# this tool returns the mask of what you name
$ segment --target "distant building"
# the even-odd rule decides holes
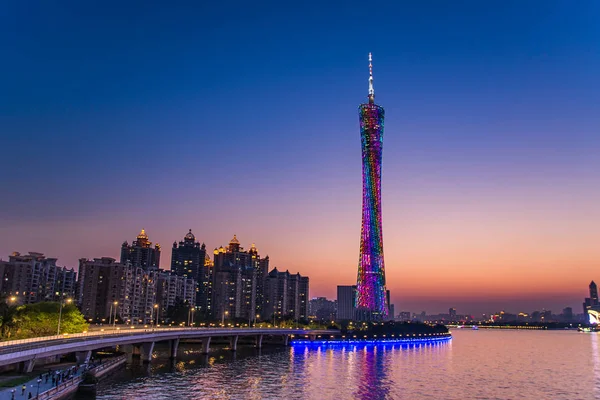
[[[393,306],[391,303],[391,293],[389,289],[385,291],[386,295],[387,315],[387,317],[384,317],[385,319],[390,320],[394,320]]]
[[[457,316],[456,309],[454,308],[449,308],[449,320],[455,322],[453,321],[457,321]]]
[[[310,300],[309,303],[309,317],[317,320],[318,321],[328,322],[336,319],[336,315],[337,303],[328,299],[324,297],[318,297]]]
[[[585,298],[583,304],[583,308],[585,320],[586,323],[597,324],[600,322],[600,304],[598,298],[598,291],[597,286],[594,281],[591,281],[589,288],[589,298]]]
[[[411,312],[404,311],[399,313],[399,317],[400,321],[404,321],[403,322],[407,321],[411,321],[412,319]]]
[[[561,317],[562,317],[563,322],[570,322],[574,321],[573,309],[571,307],[567,307],[563,309]]]
[[[206,247],[204,243],[199,243],[190,229],[182,241],[173,243],[171,263],[171,269],[172,273],[178,276],[194,280],[196,286],[194,303],[197,309],[196,312],[206,319],[211,314],[212,280],[213,265],[209,258],[207,263]]]
[[[591,281],[590,286],[589,284],[589,289],[591,304],[593,306],[597,306],[599,305],[598,292],[597,286],[594,281]]]
[[[551,322],[553,321],[552,314],[551,310],[543,310],[541,314],[541,318],[542,322]]]
[[[389,304],[389,310],[388,319],[392,321],[394,321],[396,319],[395,314],[395,308],[394,304]]]
[[[71,298],[75,295],[76,281],[76,274],[73,268],[69,269],[56,265],[57,258],[46,258],[43,253],[29,252],[26,256],[14,251],[9,257],[9,261],[0,261],[0,294],[9,297],[16,297],[17,304],[27,304],[45,301],[59,301],[63,299]]]
[[[307,320],[309,315],[308,311],[309,279],[298,274],[290,274],[289,271],[281,272],[274,268],[267,276],[265,283],[265,296],[264,319],[269,320],[273,318],[279,320]]]
[[[121,247],[121,254],[120,263],[124,265],[129,264],[134,267],[142,268],[145,271],[158,270],[160,266],[160,251],[161,247],[157,243],[153,248],[144,229],[142,229],[135,240],[130,246],[126,240]]]
[[[338,321],[347,320],[352,320],[355,318],[356,290],[356,285],[350,286],[338,286],[337,289],[337,317],[336,317]]]
[[[530,318],[528,314],[523,312],[520,312],[517,316],[517,321],[521,322],[525,322],[529,321]]]
[[[154,320],[162,321],[168,314],[169,308],[182,304],[192,308],[196,308],[196,294],[197,286],[195,280],[191,278],[182,277],[170,272],[162,271],[157,275],[156,302],[157,306],[155,309],[153,317]]]

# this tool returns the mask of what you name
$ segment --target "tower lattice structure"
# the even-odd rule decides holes
[[[382,232],[381,191],[381,177],[384,118],[385,113],[383,107],[375,104],[374,99],[372,64],[372,58],[369,52],[369,85],[368,102],[359,106],[359,112],[362,152],[362,171],[363,185],[362,208],[362,222],[356,298],[357,319],[366,320],[380,320],[386,318],[388,314],[388,305],[386,299],[386,289]]]

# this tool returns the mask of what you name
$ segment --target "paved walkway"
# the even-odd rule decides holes
[[[38,379],[40,379],[39,374],[38,376],[29,381],[24,384],[19,385],[12,388],[8,388],[0,390],[0,400],[13,400],[11,399],[19,400],[30,399],[29,395],[31,392],[31,398],[35,398],[38,393]],[[39,393],[42,393],[56,386],[56,380],[53,385],[52,377],[56,378],[61,376],[61,372],[65,376],[71,370],[72,366],[63,366],[63,367],[52,370],[49,375],[47,372],[42,373],[42,378],[39,384]],[[84,371],[84,367],[81,367],[71,373],[69,377],[60,381],[61,383],[68,379],[81,375]],[[24,385],[27,387],[23,393],[22,386]]]

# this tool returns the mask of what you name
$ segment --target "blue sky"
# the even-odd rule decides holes
[[[355,278],[360,226],[360,147],[356,106],[367,96],[367,52],[373,52],[376,99],[386,110],[383,181],[384,233],[390,284],[399,296],[396,301],[427,307],[427,301],[399,297],[408,291],[400,277],[407,273],[415,278],[432,261],[419,256],[424,248],[443,248],[451,235],[468,243],[481,232],[473,227],[491,214],[489,225],[519,237],[523,229],[505,225],[506,215],[544,221],[537,234],[555,230],[557,243],[569,243],[559,261],[543,264],[551,271],[581,270],[581,289],[587,288],[592,263],[600,254],[589,244],[596,233],[599,170],[600,40],[598,1],[413,2],[282,2],[165,3],[161,2],[12,2],[6,2],[0,12],[0,40],[3,56],[0,65],[0,131],[3,165],[0,180],[5,192],[0,210],[0,257],[12,251],[42,251],[71,266],[81,257],[117,256],[120,242],[132,239],[142,226],[163,245],[180,239],[190,227],[210,248],[227,243],[233,233],[269,252],[276,265],[313,276],[313,294],[333,296],[335,288],[325,270],[350,281]],[[538,263],[544,242],[520,258],[525,266]],[[322,244],[333,241],[344,255],[321,257]],[[447,257],[460,278],[461,261],[472,257],[463,253]],[[432,219],[460,224],[440,233]],[[499,246],[487,252],[481,263],[507,252]],[[485,243],[500,241],[491,227]],[[563,277],[558,271],[549,280],[558,286]],[[581,296],[568,286],[568,302]],[[409,238],[416,252],[404,251]]]

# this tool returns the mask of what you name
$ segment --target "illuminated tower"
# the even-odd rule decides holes
[[[381,210],[381,174],[384,119],[384,108],[374,103],[374,95],[371,52],[369,55],[369,83],[368,102],[359,106],[360,125],[362,149],[362,169],[363,185],[362,208],[362,221],[359,264],[358,269],[356,304],[357,312],[356,319],[363,320],[380,320],[387,317],[388,311],[386,295]]]

